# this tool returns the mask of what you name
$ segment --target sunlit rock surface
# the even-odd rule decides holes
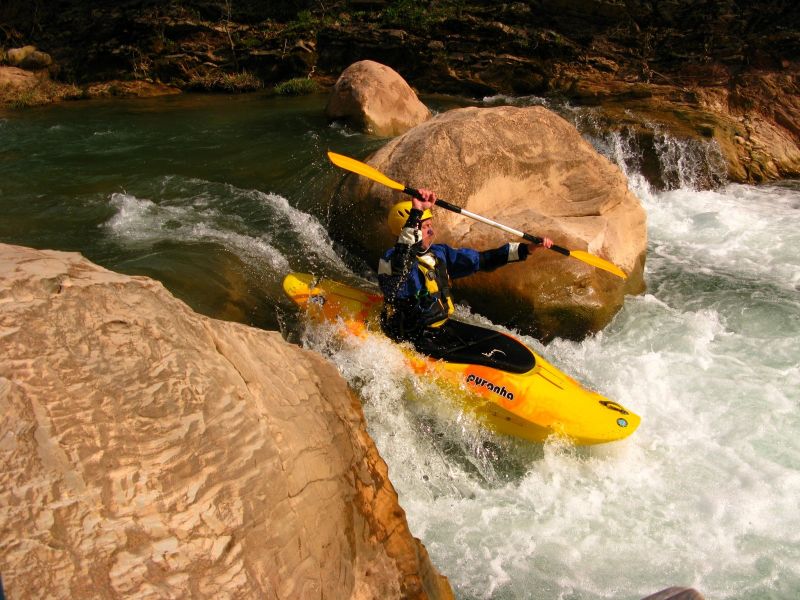
[[[334,120],[343,120],[362,131],[381,136],[394,136],[400,134],[430,118],[431,113],[401,76],[391,68],[373,61],[365,60],[354,63],[342,72],[333,89],[326,110],[327,117]]]
[[[603,328],[621,307],[625,294],[644,291],[643,272],[647,241],[644,211],[620,170],[592,148],[568,122],[542,107],[461,108],[443,113],[388,143],[368,159],[368,163],[395,180],[414,187],[426,187],[436,191],[439,197],[492,220],[535,235],[551,237],[556,244],[572,250],[588,251],[621,267],[629,276],[626,281],[576,259],[540,248],[525,262],[454,281],[458,298],[467,299],[475,309],[495,320],[530,325],[544,338],[553,336],[578,337]],[[332,208],[334,232],[375,265],[381,253],[396,242],[386,226],[386,215],[392,204],[405,198],[401,193],[361,177],[353,176]],[[497,229],[442,209],[433,209],[438,241],[457,247],[489,249],[517,239]]]
[[[433,568],[422,545],[411,536],[384,463],[366,432],[360,405],[334,368],[318,356],[282,341],[280,334],[198,316],[152,279],[125,276],[102,269],[76,254],[0,245],[0,572],[9,598],[246,598],[451,598],[450,586]]]

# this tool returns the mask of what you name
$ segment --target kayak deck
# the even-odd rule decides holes
[[[496,432],[540,443],[553,434],[569,438],[577,445],[589,445],[617,441],[630,435],[639,425],[640,417],[617,403],[585,387],[559,370],[515,338],[494,330],[482,340],[477,340],[479,354],[485,356],[509,351],[521,345],[531,356],[530,369],[501,369],[496,360],[475,360],[475,347],[443,353],[442,359],[424,356],[412,350],[404,350],[409,365],[416,373],[433,375],[471,393],[458,394],[465,409],[473,413],[478,420]],[[367,292],[326,279],[316,279],[310,274],[293,273],[284,278],[284,291],[293,302],[307,311],[310,317],[331,322],[340,319],[348,332],[358,336],[365,336],[369,323],[376,324],[382,303],[382,295]],[[513,365],[525,364],[519,353]]]

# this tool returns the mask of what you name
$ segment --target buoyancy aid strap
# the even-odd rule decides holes
[[[450,290],[449,277],[444,263],[431,253],[428,253],[417,256],[418,266],[423,276],[427,292],[437,300],[448,316],[439,321],[430,324],[429,327],[437,328],[444,324],[454,311],[454,307]]]

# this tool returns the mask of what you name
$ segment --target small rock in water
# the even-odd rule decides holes
[[[642,599],[643,600],[704,600],[704,596],[699,592],[692,588],[676,587],[678,586],[668,588]]]

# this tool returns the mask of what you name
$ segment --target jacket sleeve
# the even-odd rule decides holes
[[[384,254],[379,263],[378,276],[379,284],[386,300],[390,302],[415,295],[418,288],[412,274],[412,268],[414,262],[413,247],[422,241],[422,236],[419,226],[422,211],[411,208],[409,217],[400,233],[395,246]]]
[[[445,245],[436,245],[439,254],[444,256],[450,278],[455,279],[468,276],[480,270],[480,253],[472,249],[466,248],[461,248],[455,249]]]
[[[514,243],[508,243],[498,248],[480,252],[467,248],[455,249],[442,245],[450,276],[454,279],[467,276],[479,271],[492,271],[511,262],[516,262],[526,260],[528,253],[528,248],[526,244]]]
[[[511,262],[515,262],[524,261],[528,255],[528,248],[527,244],[512,242],[498,248],[481,252],[479,269],[482,271],[492,271]]]

